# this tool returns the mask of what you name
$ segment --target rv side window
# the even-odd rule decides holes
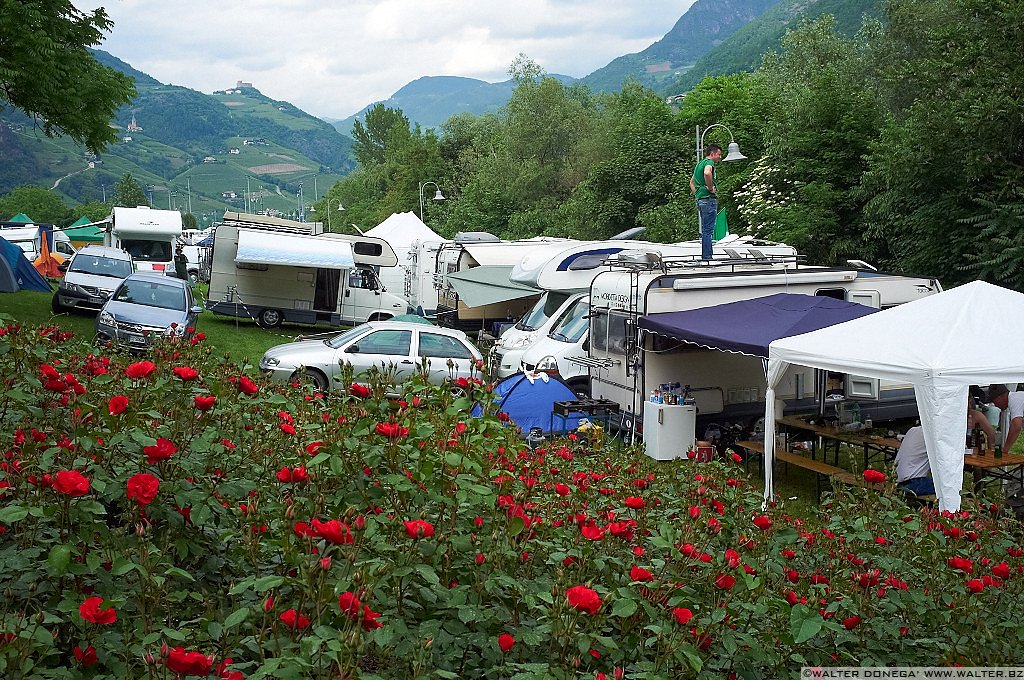
[[[627,334],[627,323],[628,315],[614,312],[593,312],[591,320],[591,341],[595,349],[605,351],[609,353],[624,355],[629,345]]]
[[[144,239],[121,239],[121,247],[130,253],[135,260],[146,262],[150,261],[163,262],[167,262],[171,260],[171,245],[169,241],[159,241]]]
[[[383,251],[382,245],[378,243],[364,242],[357,241],[352,244],[354,254],[366,256],[380,256]]]

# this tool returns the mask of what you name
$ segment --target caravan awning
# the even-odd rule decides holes
[[[477,307],[541,294],[539,290],[511,282],[508,278],[513,266],[491,265],[475,267],[461,272],[449,274],[447,280],[459,295],[461,301],[468,307]]]
[[[238,246],[235,262],[242,264],[261,264],[333,269],[350,269],[354,267],[354,261],[351,242],[338,239],[326,239],[314,236],[255,230],[238,229]]]
[[[827,297],[780,293],[774,295],[685,311],[653,314],[640,317],[638,327],[643,330],[705,347],[764,358],[768,358],[768,345],[775,340],[809,332],[861,317],[879,311],[867,306]]]

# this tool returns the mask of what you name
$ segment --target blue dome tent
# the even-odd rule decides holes
[[[556,431],[574,431],[585,416],[581,414],[571,414],[563,419],[557,416],[552,423],[552,413],[555,402],[577,400],[577,395],[561,378],[540,374],[527,375],[520,372],[505,378],[497,383],[493,390],[493,395],[499,411],[507,413],[510,419],[524,434],[535,428],[540,428],[543,433],[550,433],[553,426]],[[482,407],[478,404],[473,408],[472,415],[479,417],[482,413]]]
[[[0,292],[15,292],[22,289],[48,292],[52,290],[50,284],[38,272],[19,247],[0,237]]]

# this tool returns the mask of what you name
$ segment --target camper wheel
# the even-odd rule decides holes
[[[568,381],[567,384],[573,391],[578,398],[582,399],[586,399],[590,398],[590,389],[589,378],[577,378]]]
[[[264,309],[259,314],[257,318],[257,324],[266,329],[275,328],[280,325],[283,319],[280,311],[275,309]]]

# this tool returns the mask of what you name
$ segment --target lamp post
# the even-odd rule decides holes
[[[438,185],[432,181],[424,182],[419,184],[419,196],[420,220],[423,221],[424,211],[424,188],[429,185],[434,185],[436,192],[432,200],[437,201],[443,201],[447,199],[442,193]]]
[[[332,199],[328,198],[326,205],[326,214],[328,225],[328,232],[332,232],[331,221],[331,206],[334,201],[337,201],[337,212],[344,212],[345,209],[342,203],[341,199]],[[311,211],[315,209],[311,207]]]
[[[748,158],[741,153],[738,146],[733,137],[731,130],[723,124],[716,123],[707,127],[702,131],[699,125],[696,126],[697,158],[698,164],[703,158],[704,138],[707,132],[715,128],[721,128],[727,131],[730,136],[727,155],[721,161],[726,162],[745,160]]]

